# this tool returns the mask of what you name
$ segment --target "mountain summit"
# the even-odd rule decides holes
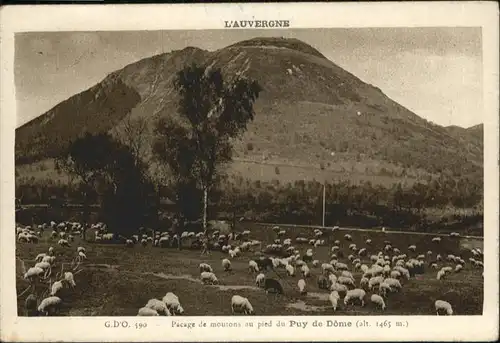
[[[177,95],[173,87],[174,74],[185,66],[193,63],[221,69],[226,77],[248,77],[258,81],[264,90],[256,103],[256,118],[240,141],[236,142],[236,170],[248,176],[257,174],[263,159],[266,163],[287,166],[303,166],[349,172],[371,173],[382,167],[389,171],[413,170],[417,174],[437,175],[446,172],[456,175],[482,175],[482,126],[462,131],[432,124],[389,98],[379,88],[366,83],[329,60],[316,49],[298,39],[272,38],[252,38],[212,52],[192,47],[140,60],[110,74],[100,83],[62,102],[44,114],[16,129],[16,163],[23,164],[55,157],[77,137],[86,131],[93,133],[111,131],[128,118],[144,117],[151,126],[161,116],[176,116]]]

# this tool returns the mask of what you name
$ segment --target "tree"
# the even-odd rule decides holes
[[[101,210],[110,228],[127,232],[136,228],[149,210],[153,211],[157,202],[151,195],[154,195],[151,184],[145,176],[143,162],[138,162],[128,146],[116,141],[107,133],[93,135],[87,132],[71,144],[65,154],[59,158],[57,163],[59,167],[79,177],[81,182],[81,190],[84,204],[84,238],[89,214],[89,196],[91,192],[96,190],[99,186],[103,189],[101,203]]]
[[[103,174],[105,170],[110,163],[111,152],[113,149],[113,142],[108,133],[93,135],[87,132],[84,135],[75,140],[61,156],[56,159],[56,168],[58,169],[77,176],[80,180],[83,203],[83,216],[84,223],[83,236],[85,236],[90,211],[89,194],[94,188],[99,176]]]
[[[115,133],[118,141],[125,145],[127,145],[134,156],[137,163],[146,155],[149,149],[148,142],[148,136],[150,133],[148,123],[145,117],[132,118],[129,116],[124,119],[120,125],[116,128]]]
[[[173,85],[180,95],[178,106],[179,119],[161,119],[156,128],[156,132],[159,137],[155,143],[154,150],[159,159],[166,163],[173,174],[177,176],[177,181],[182,183],[191,180],[195,181],[197,187],[203,194],[202,205],[203,229],[207,228],[207,217],[208,195],[217,178],[218,173],[224,165],[232,160],[232,140],[242,134],[246,129],[248,123],[253,120],[255,114],[253,105],[261,90],[259,84],[255,81],[239,77],[224,80],[220,69],[213,69],[191,65],[178,72]]]

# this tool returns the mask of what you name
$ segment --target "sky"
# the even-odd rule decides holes
[[[110,73],[138,60],[158,54],[191,46],[213,51],[243,40],[256,37],[273,36],[299,39],[314,47],[330,60],[363,80],[378,87],[389,97],[424,118],[440,125],[453,125],[469,127],[483,122],[482,79],[482,45],[480,28],[328,28],[330,29],[242,30],[135,31],[79,32],[48,32],[18,33],[15,37],[15,78],[18,126],[44,113],[62,101],[98,83]]]

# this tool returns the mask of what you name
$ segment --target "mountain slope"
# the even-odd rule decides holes
[[[256,104],[256,118],[242,138],[235,144],[237,161],[247,167],[237,169],[248,176],[255,175],[263,159],[270,164],[313,167],[347,172],[374,173],[383,169],[399,176],[433,174],[448,172],[455,175],[482,175],[482,135],[482,128],[468,129],[466,134],[430,123],[390,99],[379,89],[364,82],[327,59],[313,47],[294,39],[270,38],[255,38],[212,52],[191,47],[141,60],[111,74],[95,86],[61,103],[43,115],[16,130],[16,162],[20,164],[55,156],[75,138],[86,130],[93,132],[112,131],[125,119],[144,117],[151,128],[159,117],[176,115],[177,95],[173,87],[174,74],[184,66],[193,63],[221,68],[227,78],[243,76],[256,79],[264,90]]]

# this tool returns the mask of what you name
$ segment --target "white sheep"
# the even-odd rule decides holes
[[[250,315],[254,314],[254,310],[251,304],[247,298],[238,295],[234,295],[231,300],[231,306],[232,312],[233,314],[237,313],[241,313],[246,315]]]
[[[374,276],[369,279],[368,287],[370,290],[375,286],[379,285],[384,281],[384,277],[380,276]]]
[[[461,271],[463,268],[464,267],[460,264],[457,264],[455,268],[455,272],[457,273]]]
[[[57,295],[58,292],[64,288],[64,285],[62,281],[57,281],[52,284],[50,295],[53,296]]]
[[[155,310],[147,307],[143,307],[139,309],[138,312],[137,316],[159,316],[159,313]]]
[[[295,274],[295,269],[291,264],[287,264],[285,268],[288,275],[290,276],[294,276]]]
[[[65,272],[64,275],[64,279],[71,287],[75,287],[76,285],[75,280],[74,282],[74,277],[72,272]]]
[[[218,280],[214,273],[210,272],[202,272],[200,277],[203,283],[206,284],[218,284]]]
[[[401,290],[402,287],[400,281],[396,279],[392,278],[386,278],[383,282],[387,284],[391,287],[391,291],[393,287],[394,288],[398,290]]]
[[[173,293],[172,292],[168,292],[162,299],[162,300],[167,306],[167,307],[171,313],[171,314],[175,315],[179,314],[179,315],[184,313],[184,310],[180,303],[179,298]]]
[[[162,313],[166,316],[171,316],[171,314],[166,303],[157,299],[150,299],[145,306],[147,308],[149,308],[155,310],[158,314]]]
[[[250,260],[249,263],[249,272],[259,272],[259,268],[257,262],[253,260]]]
[[[27,279],[32,279],[36,276],[43,276],[41,275],[45,272],[44,271],[42,268],[38,267],[32,267],[28,269],[28,271],[24,274],[24,278]]]
[[[338,306],[338,301],[340,298],[339,293],[336,291],[332,291],[329,296],[329,300],[331,304],[334,311],[336,311]]]
[[[387,309],[386,308],[386,305],[383,298],[379,295],[375,294],[372,294],[370,299],[372,303],[376,304],[379,307],[383,310]]]
[[[58,309],[62,302],[61,298],[60,298],[56,296],[51,296],[42,300],[42,301],[38,307],[38,312],[43,313],[45,313],[45,315],[49,315],[49,313],[54,311],[54,312]]]
[[[344,237],[346,240],[351,241],[352,240],[352,236],[349,234],[345,234]]]
[[[436,279],[439,280],[444,279],[445,275],[446,277],[446,273],[445,271],[441,269],[442,270],[439,270],[436,276]]]
[[[310,270],[308,266],[306,265],[302,265],[301,270],[302,273],[305,278],[310,277]]]
[[[77,253],[81,252],[86,253],[86,249],[83,247],[79,246],[78,248],[77,246]]]
[[[300,279],[298,282],[298,287],[301,294],[305,294],[307,293],[306,288],[306,283],[304,279]]]
[[[262,273],[261,273],[257,275],[256,278],[255,282],[258,287],[263,287],[265,282],[265,275]]]
[[[70,245],[68,241],[64,239],[60,239],[58,242],[59,245],[62,246],[70,247]]]
[[[87,259],[87,258],[84,252],[80,251],[79,253],[78,251],[77,261],[81,262],[82,261],[86,259]]]
[[[364,306],[364,297],[366,296],[366,292],[362,289],[357,288],[352,290],[347,291],[346,295],[344,299],[344,304],[346,305],[351,301],[357,299],[359,299],[361,302],[361,306]]]
[[[213,272],[213,270],[211,266],[209,264],[205,263],[200,263],[199,266],[200,272]]]
[[[337,282],[337,277],[336,275],[332,273],[333,274],[329,274],[328,277],[328,278],[332,285],[333,284]]]
[[[55,260],[55,256],[44,256],[40,262],[46,262],[52,264]]]
[[[395,270],[393,270],[392,272],[391,270],[390,276],[391,278],[396,279],[400,278],[401,277],[401,273],[399,271]]]
[[[360,281],[360,285],[359,283],[360,288],[363,288],[368,287],[369,281],[370,280],[366,277],[362,277]]]
[[[436,300],[435,303],[435,307],[437,315],[441,314],[439,313],[445,311],[447,315],[451,315],[453,314],[453,310],[451,304],[445,301],[441,300]]]
[[[41,262],[45,256],[48,256],[44,253],[40,253],[42,254],[38,254],[35,259],[35,262]]]
[[[223,259],[222,262],[222,266],[225,272],[226,271],[230,271],[231,269],[231,263],[229,259]]]
[[[339,276],[337,280],[338,283],[346,286],[350,286],[355,287],[354,280],[351,278],[343,276]]]
[[[330,291],[337,291],[339,293],[346,293],[348,290],[347,286],[336,282],[337,283],[333,283],[330,288]]]

